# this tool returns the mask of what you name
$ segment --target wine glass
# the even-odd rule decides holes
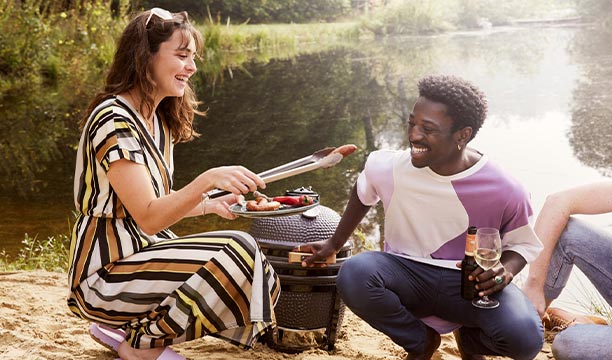
[[[476,250],[474,256],[477,264],[485,271],[489,270],[497,264],[501,256],[501,238],[498,229],[494,228],[485,227],[477,229],[476,240]],[[492,309],[499,306],[499,302],[496,300],[485,295],[481,298],[477,298],[472,301],[473,305],[479,308],[486,309]]]

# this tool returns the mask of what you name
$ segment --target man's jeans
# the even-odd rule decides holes
[[[464,349],[470,353],[488,355],[500,355],[518,359],[533,359],[541,349],[543,342],[543,328],[539,317],[533,305],[515,285],[511,284],[492,296],[500,301],[500,306],[495,309],[479,309],[460,296],[461,282],[460,271],[424,264],[394,255],[378,251],[369,251],[352,257],[344,263],[337,278],[337,286],[344,302],[354,313],[375,328],[388,336],[396,343],[409,352],[421,352],[425,349],[426,335],[426,326],[420,319],[431,315],[462,325],[460,329]]]

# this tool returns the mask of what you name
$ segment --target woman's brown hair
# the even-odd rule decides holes
[[[154,100],[152,96],[154,85],[151,75],[151,64],[153,55],[159,50],[160,44],[168,40],[177,30],[182,32],[184,44],[188,44],[190,40],[194,40],[197,54],[201,53],[203,45],[202,35],[189,21],[188,16],[186,12],[173,13],[171,19],[164,19],[149,10],[140,13],[131,20],[124,30],[119,40],[111,66],[107,75],[104,90],[98,93],[89,105],[85,116],[81,121],[81,127],[85,124],[92,111],[105,99],[110,96],[126,92],[134,88],[139,89],[142,100],[139,111],[146,117],[151,114],[154,109]],[[204,115],[197,108],[199,103],[196,99],[194,91],[189,84],[182,97],[165,97],[158,106],[159,113],[170,129],[174,143],[188,141],[199,135],[193,128],[193,121],[195,114]]]

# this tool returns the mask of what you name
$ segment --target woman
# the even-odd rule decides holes
[[[540,315],[553,327],[557,326],[564,330],[556,335],[552,348],[555,358],[561,360],[579,359],[583,360],[612,358],[612,350],[609,345],[612,334],[612,326],[608,326],[605,320],[598,317],[571,313],[557,308],[549,307],[564,289],[575,265],[582,271],[608,304],[612,306],[612,233],[574,216],[603,214],[612,212],[612,200],[609,195],[612,190],[612,181],[603,181],[574,187],[549,195],[535,222],[535,232],[544,244],[544,249],[530,267],[528,277],[523,289],[524,293],[533,303]]]
[[[198,106],[188,80],[196,71],[194,60],[202,47],[202,35],[191,25],[185,12],[173,13],[155,8],[139,14],[129,23],[121,36],[103,91],[95,97],[88,109],[78,149],[74,183],[75,199],[78,215],[72,234],[69,276],[70,286],[68,305],[73,313],[94,323],[89,329],[94,339],[117,351],[122,359],[175,358],[179,356],[166,346],[209,335],[223,338],[245,349],[250,348],[267,327],[274,323],[273,307],[280,290],[277,276],[250,235],[237,231],[214,232],[178,238],[167,228],[184,217],[213,214],[234,220],[229,207],[242,194],[265,187],[263,179],[241,166],[218,167],[205,171],[180,190],[172,191],[173,144],[190,140],[196,135],[192,122]],[[212,200],[204,194],[215,188],[227,190],[232,194]]]

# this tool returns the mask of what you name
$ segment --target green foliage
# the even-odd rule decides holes
[[[372,16],[364,17],[362,21],[362,27],[377,36],[383,36],[395,34],[410,34],[440,32],[449,29],[447,9],[448,1],[426,0],[393,0],[390,4],[376,12]]]
[[[292,58],[300,54],[305,54],[339,46],[359,37],[359,29],[356,23],[289,24],[233,25],[221,23],[219,18],[215,19],[210,17],[201,28],[205,41],[205,52],[203,61],[198,66],[208,81],[215,82],[222,78],[222,74],[227,71],[231,77],[235,68],[242,69],[242,64],[252,61],[260,63],[266,63],[273,59],[285,59]]]
[[[69,252],[69,245],[70,239],[65,235],[60,235],[56,237],[50,237],[42,242],[35,238],[31,238],[26,233],[25,238],[22,242],[23,246],[20,250],[16,258],[9,257],[3,249],[0,253],[0,271],[33,270],[41,270],[62,272],[66,272],[68,268]]]
[[[307,1],[301,0],[186,0],[179,2],[172,0],[150,0],[139,2],[143,9],[158,6],[173,11],[180,11],[185,10],[194,18],[201,20],[208,18],[208,8],[214,16],[219,16],[224,22],[229,20],[233,23],[242,23],[246,22],[254,24],[267,23],[289,23],[326,22],[334,21],[348,15],[351,9],[350,0],[311,0]]]
[[[74,126],[91,96],[99,86],[103,71],[110,63],[117,26],[122,25],[111,19],[108,1],[95,1],[60,12],[52,11],[63,6],[62,0],[25,2],[10,0],[0,6],[0,62],[0,134],[0,187],[14,189],[24,194],[38,190],[41,184],[35,177],[74,142],[75,130]]]
[[[295,56],[343,46],[366,31],[379,35],[430,32],[473,26],[480,18],[497,19],[493,12],[510,7],[521,9],[528,7],[518,0],[500,3],[490,0],[418,0],[390,1],[387,6],[375,9],[360,23],[348,23],[229,25],[238,18],[227,17],[219,8],[250,11],[264,18],[293,20],[318,18],[313,14],[326,11],[330,14],[342,14],[350,8],[350,1],[336,0],[306,2],[294,0],[223,1],[203,0],[185,2],[96,0],[80,2],[34,0],[30,1],[8,0],[0,5],[0,134],[0,187],[26,195],[39,191],[47,185],[39,177],[40,172],[59,166],[54,161],[71,157],[76,146],[78,134],[76,126],[88,102],[101,86],[115,48],[115,41],[128,20],[110,11],[111,5],[119,3],[119,14],[127,14],[130,7],[167,6],[171,10],[193,7],[206,14],[201,26],[206,40],[205,58],[197,65],[206,75],[205,80],[215,82],[226,74],[232,77],[235,70],[252,61],[266,63],[274,59],[287,59]],[[564,0],[542,0],[530,3],[532,10],[538,4],[560,3]],[[204,80],[195,78],[195,86],[201,87]],[[207,4],[214,17],[208,13]]]
[[[127,22],[127,17],[113,17],[109,7],[115,0],[96,0],[67,7],[64,0],[22,2],[17,0],[10,0],[0,5],[0,83],[0,142],[0,188],[28,196],[45,188],[49,184],[39,179],[40,174],[58,165],[53,162],[63,158],[71,158],[78,140],[77,124],[92,97],[102,86],[105,72],[112,60],[116,40]],[[202,28],[206,41],[205,59],[197,66],[214,81],[226,71],[231,75],[232,69],[241,68],[241,64],[253,60],[266,62],[275,57],[288,58],[299,53],[327,47],[357,34],[354,24],[284,25],[231,26],[209,16]],[[120,1],[120,14],[128,14],[129,1]]]
[[[354,232],[352,236],[353,245],[352,254],[355,255],[364,252],[369,251],[373,251],[378,250],[378,244],[374,244],[368,241],[366,234],[361,229],[357,228]]]
[[[31,179],[31,174],[43,167],[42,162],[47,161],[57,153],[56,139],[61,130],[52,118],[46,124],[38,120],[54,106],[53,101],[30,95],[37,94],[47,84],[53,85],[53,77],[57,75],[54,64],[55,59],[50,56],[50,43],[48,39],[50,28],[32,8],[26,8],[22,11],[13,11],[17,6],[9,1],[0,11],[0,31],[3,35],[0,39],[0,105],[0,116],[3,120],[0,124],[0,161],[2,165],[0,172],[2,183],[20,181]]]
[[[460,0],[459,4],[463,9],[458,24],[462,24],[468,27],[479,27],[484,19],[493,25],[503,25],[510,24],[515,20],[520,19],[539,18],[544,19],[555,18],[560,18],[566,15],[562,12],[567,12],[571,7],[567,0],[542,0],[534,1],[512,0],[501,1],[491,0]],[[466,21],[471,14],[476,14],[477,19],[475,23]],[[465,19],[462,23],[462,18]]]
[[[362,18],[362,25],[363,29],[377,36],[381,36],[397,34],[416,34],[433,33],[455,29],[466,29],[509,24],[515,19],[536,17],[545,18],[555,16],[558,10],[570,7],[566,0],[542,0],[534,1],[512,0],[503,1],[489,0],[392,0],[384,7],[371,12]]]

